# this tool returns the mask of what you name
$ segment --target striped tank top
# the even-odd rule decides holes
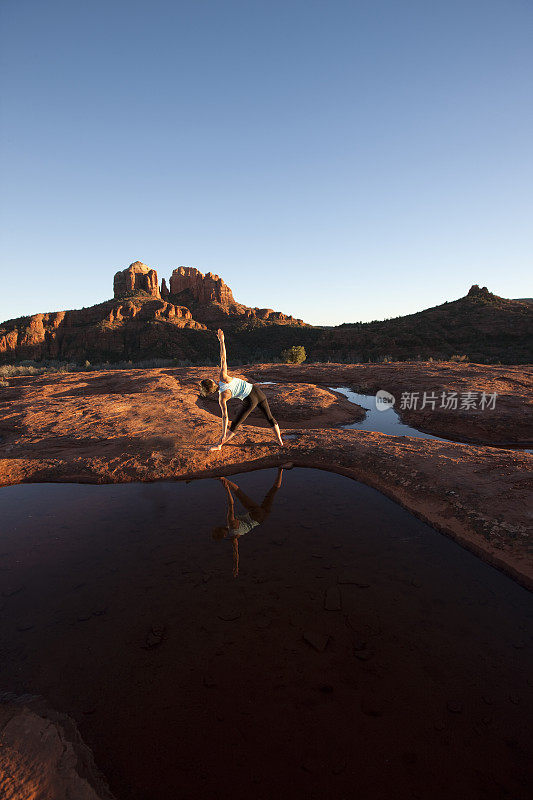
[[[248,513],[236,516],[235,519],[239,521],[239,527],[230,531],[231,536],[239,537],[245,534],[253,529],[254,527],[259,525],[258,521],[252,519],[249,512]]]
[[[227,383],[219,382],[219,390],[221,393],[229,389],[231,392],[233,398],[244,400],[250,393],[253,387],[253,385],[241,379],[234,377]]]

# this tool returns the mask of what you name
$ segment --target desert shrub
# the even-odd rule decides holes
[[[298,364],[303,363],[306,359],[306,352],[304,346],[293,346],[282,351],[281,358],[283,363],[294,363]]]
[[[42,366],[25,365],[21,364],[13,365],[15,364],[8,364],[0,367],[0,376],[5,377],[11,377],[41,374],[46,371],[46,367]]]
[[[467,355],[453,355],[450,357],[450,361],[457,362],[465,362],[469,360]]]
[[[0,388],[7,388],[9,385],[8,381],[3,378],[4,377],[0,377]]]
[[[0,366],[0,377],[10,377],[36,375],[55,373],[75,372],[79,369],[78,365],[72,362],[62,362],[53,360],[45,362],[34,362],[26,360],[18,364],[8,364]]]

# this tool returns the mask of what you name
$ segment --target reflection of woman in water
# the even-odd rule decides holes
[[[237,578],[239,561],[238,539],[263,522],[270,513],[275,494],[281,486],[283,469],[279,466],[277,475],[273,485],[266,495],[260,507],[251,499],[234,483],[223,477],[219,479],[224,486],[227,494],[227,522],[225,526],[218,526],[213,529],[212,535],[214,539],[219,540],[231,537],[233,546],[233,575]],[[231,489],[247,510],[244,514],[234,515],[234,501]]]
[[[205,396],[219,392],[219,402],[222,412],[222,436],[218,445],[210,447],[210,451],[217,451],[234,436],[239,427],[254,409],[258,408],[272,427],[279,444],[283,445],[279,427],[270,410],[267,398],[259,387],[241,379],[228,376],[227,367],[224,333],[219,329],[216,333],[220,343],[220,359],[221,363],[218,386],[213,380],[205,379],[201,381],[201,395]],[[242,400],[242,407],[231,424],[228,433],[228,419],[227,403],[232,397]]]

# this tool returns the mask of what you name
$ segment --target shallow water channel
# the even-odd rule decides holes
[[[365,409],[366,415],[362,421],[341,426],[345,429],[356,429],[377,432],[399,436],[409,436],[417,438],[434,439],[440,441],[450,441],[419,430],[401,422],[400,418],[396,410],[392,407],[382,410],[377,409],[375,395],[359,394],[346,387],[330,387],[331,390],[343,395],[350,401]]]
[[[342,476],[316,470],[279,471],[272,469],[231,476],[240,491],[213,478],[191,482],[113,485],[37,484],[0,489],[0,690],[43,695],[54,709],[72,714],[118,800],[173,800],[177,798],[405,798],[509,798],[527,800],[531,784],[532,652],[533,595],[373,489]],[[228,491],[245,534],[238,538],[238,556],[231,538],[216,539],[226,522]]]
[[[396,436],[409,436],[415,438],[432,439],[445,442],[468,443],[457,439],[450,440],[422,431],[402,422],[397,411],[392,407],[383,410],[377,408],[375,395],[360,394],[346,387],[329,387],[331,391],[335,391],[344,396],[350,401],[364,408],[366,412],[365,418],[360,421],[340,426],[344,429],[362,430],[383,433]],[[513,444],[501,445],[487,443],[483,446],[516,450],[520,452],[533,453],[533,449]]]

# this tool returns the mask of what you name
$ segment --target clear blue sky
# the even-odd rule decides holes
[[[1,0],[1,143],[2,155],[0,320],[30,313],[87,306],[111,297],[113,273],[135,260],[142,260],[167,278],[175,266],[188,265],[220,274],[242,303],[269,306],[320,325],[401,315],[462,296],[476,282],[505,297],[531,296],[533,91],[533,4],[528,0],[147,0]]]

